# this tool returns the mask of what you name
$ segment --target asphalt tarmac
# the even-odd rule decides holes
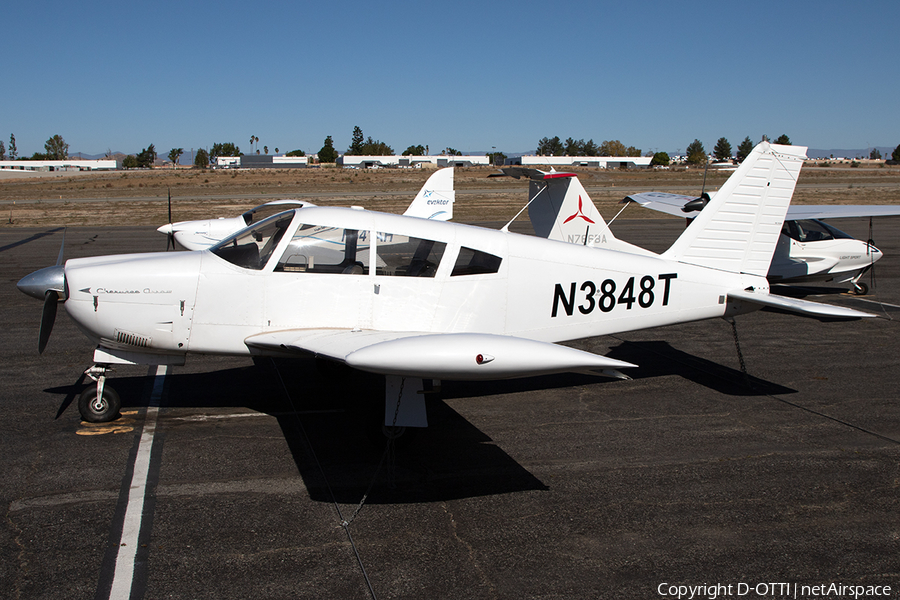
[[[56,262],[63,230],[0,229],[0,353],[0,498],[5,515],[0,533],[0,598],[107,598],[122,585],[116,566],[128,552],[135,567],[123,574],[134,598],[673,598],[695,586],[695,597],[786,598],[853,597],[812,585],[863,586],[873,598],[900,598],[900,372],[897,361],[900,302],[900,217],[875,221],[875,240],[886,256],[876,265],[874,292],[862,299],[825,285],[799,291],[808,298],[877,312],[883,318],[830,323],[772,312],[739,316],[736,329],[747,374],[742,373],[731,324],[715,320],[586,340],[576,346],[640,365],[626,382],[570,375],[484,383],[445,382],[440,396],[429,400],[430,427],[385,458],[382,440],[372,441],[373,406],[382,401],[378,378],[344,373],[320,374],[311,360],[253,363],[246,358],[196,357],[157,380],[143,367],[119,367],[109,382],[123,398],[122,419],[104,426],[81,423],[76,406],[93,348],[61,310],[45,354],[36,353],[41,304],[14,289],[19,277]],[[164,249],[166,240],[151,228],[69,228],[65,240],[66,258]],[[657,251],[666,248],[684,225],[679,220],[639,220],[614,223],[620,237]],[[868,221],[833,222],[862,240],[868,238]],[[127,538],[135,513],[140,528]],[[135,495],[144,504],[129,514]],[[146,488],[134,488],[140,470]]]

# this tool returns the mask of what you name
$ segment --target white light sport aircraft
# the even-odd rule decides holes
[[[769,283],[850,282],[855,293],[865,295],[869,287],[860,279],[883,254],[872,242],[858,240],[819,219],[828,218],[870,217],[900,215],[900,206],[882,205],[831,206],[802,205],[789,207],[767,274]],[[529,216],[537,235],[551,239],[589,246],[649,254],[654,254],[616,238],[612,233],[574,173],[547,172],[521,167],[502,168],[503,175],[529,179]],[[630,194],[623,200],[672,215],[691,218],[715,196],[715,192],[698,197],[658,192]]]
[[[821,219],[838,218],[858,218],[900,215],[900,206],[884,205],[792,205],[788,210],[767,277],[771,283],[797,283],[820,282],[850,283],[853,292],[862,296],[868,293],[868,285],[861,279],[883,255],[871,240],[861,241],[826,223]],[[644,207],[676,216],[691,218],[709,202],[716,192],[705,193],[698,197],[656,192],[630,194],[623,201],[636,203]]]
[[[240,230],[277,213],[293,208],[314,207],[312,203],[294,199],[284,199],[266,203],[251,209],[236,217],[188,221],[169,223],[158,228],[159,232],[167,235],[187,250],[201,250],[206,249]],[[452,219],[455,197],[453,173],[453,167],[447,167],[436,171],[430,176],[407,209],[405,215],[429,219],[444,220]]]
[[[625,378],[618,370],[636,365],[557,344],[564,341],[749,312],[768,306],[823,318],[855,318],[875,316],[857,310],[772,295],[765,277],[804,157],[805,148],[764,144],[758,146],[666,253],[659,255],[585,246],[454,223],[347,208],[314,207],[284,212],[251,226],[205,251],[137,254],[76,259],[32,273],[17,283],[20,290],[44,301],[39,350],[45,346],[60,299],[81,331],[97,344],[92,371],[99,384],[84,391],[78,403],[85,420],[111,420],[118,412],[118,397],[104,384],[106,368],[115,363],[181,365],[189,353],[255,356],[316,356],[386,376],[385,426],[427,426],[422,380],[490,380],[566,372],[592,373]],[[371,241],[365,251],[358,251],[361,236]]]

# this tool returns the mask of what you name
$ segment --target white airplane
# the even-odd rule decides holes
[[[868,293],[868,286],[860,279],[883,254],[871,241],[860,241],[819,219],[828,218],[866,217],[900,215],[900,206],[830,206],[802,205],[789,207],[767,275],[770,283],[850,282],[855,293],[862,295]],[[574,173],[545,172],[521,167],[502,168],[503,174],[517,178],[529,178],[529,216],[537,236],[589,246],[650,253],[618,239],[612,233]],[[704,193],[701,198],[660,192],[630,194],[623,200],[672,215],[692,218],[690,213],[701,210],[716,193]]]
[[[170,236],[187,250],[199,250],[206,249],[240,230],[275,214],[291,208],[303,208],[316,206],[309,202],[293,199],[283,199],[266,203],[251,209],[236,217],[177,222],[164,225],[158,228],[159,232]],[[430,219],[447,220],[452,218],[455,197],[453,173],[453,166],[436,171],[430,176],[407,209],[405,215]]]
[[[798,283],[819,282],[850,283],[852,292],[862,296],[868,293],[868,285],[861,279],[883,255],[871,240],[862,241],[826,223],[821,219],[838,218],[858,218],[900,215],[900,206],[882,205],[792,205],[788,210],[767,277],[771,283]],[[702,210],[716,193],[712,192],[695,197],[655,192],[628,195],[624,201],[631,201],[648,208],[676,216],[691,218],[691,213]]]
[[[105,382],[107,369],[114,364],[182,365],[189,354],[218,354],[248,356],[316,356],[387,377],[384,427],[427,427],[423,380],[491,380],[567,372],[583,372],[625,378],[618,370],[637,365],[564,346],[559,342],[717,317],[730,317],[768,306],[822,318],[858,318],[875,316],[856,310],[770,294],[766,274],[805,154],[805,148],[761,143],[709,204],[664,254],[585,246],[454,223],[347,208],[313,207],[283,212],[251,226],[205,251],[137,254],[75,259],[30,274],[17,283],[20,291],[45,301],[38,350],[44,350],[60,300],[81,331],[97,345],[91,374],[98,380],[79,397],[79,408],[86,421],[115,419],[120,401]],[[363,252],[357,243],[363,232],[371,243]]]

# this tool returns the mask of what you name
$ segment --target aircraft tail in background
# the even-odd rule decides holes
[[[620,240],[614,236],[575,173],[548,172],[522,167],[507,167],[500,170],[507,176],[529,179],[529,217],[537,236],[579,245],[650,255],[654,253]]]
[[[454,170],[452,166],[435,171],[428,179],[403,215],[429,219],[447,221],[453,218],[453,205],[455,201],[454,178]]]

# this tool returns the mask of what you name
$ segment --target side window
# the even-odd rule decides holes
[[[434,277],[446,247],[446,243],[394,234],[378,232],[376,250],[377,255],[376,274],[392,276]]]
[[[261,270],[265,265],[291,223],[294,213],[292,211],[260,222],[258,226],[251,229],[244,230],[239,234],[225,240],[214,246],[211,251],[221,258],[239,267],[255,270]]]
[[[502,261],[500,257],[481,251],[465,247],[461,247],[456,262],[452,271],[451,276],[457,276],[481,274],[497,273]]]
[[[363,275],[368,274],[369,264],[369,245],[367,241],[367,232],[350,229],[305,224],[301,226],[295,234],[275,269],[276,272],[299,272],[353,274]]]

